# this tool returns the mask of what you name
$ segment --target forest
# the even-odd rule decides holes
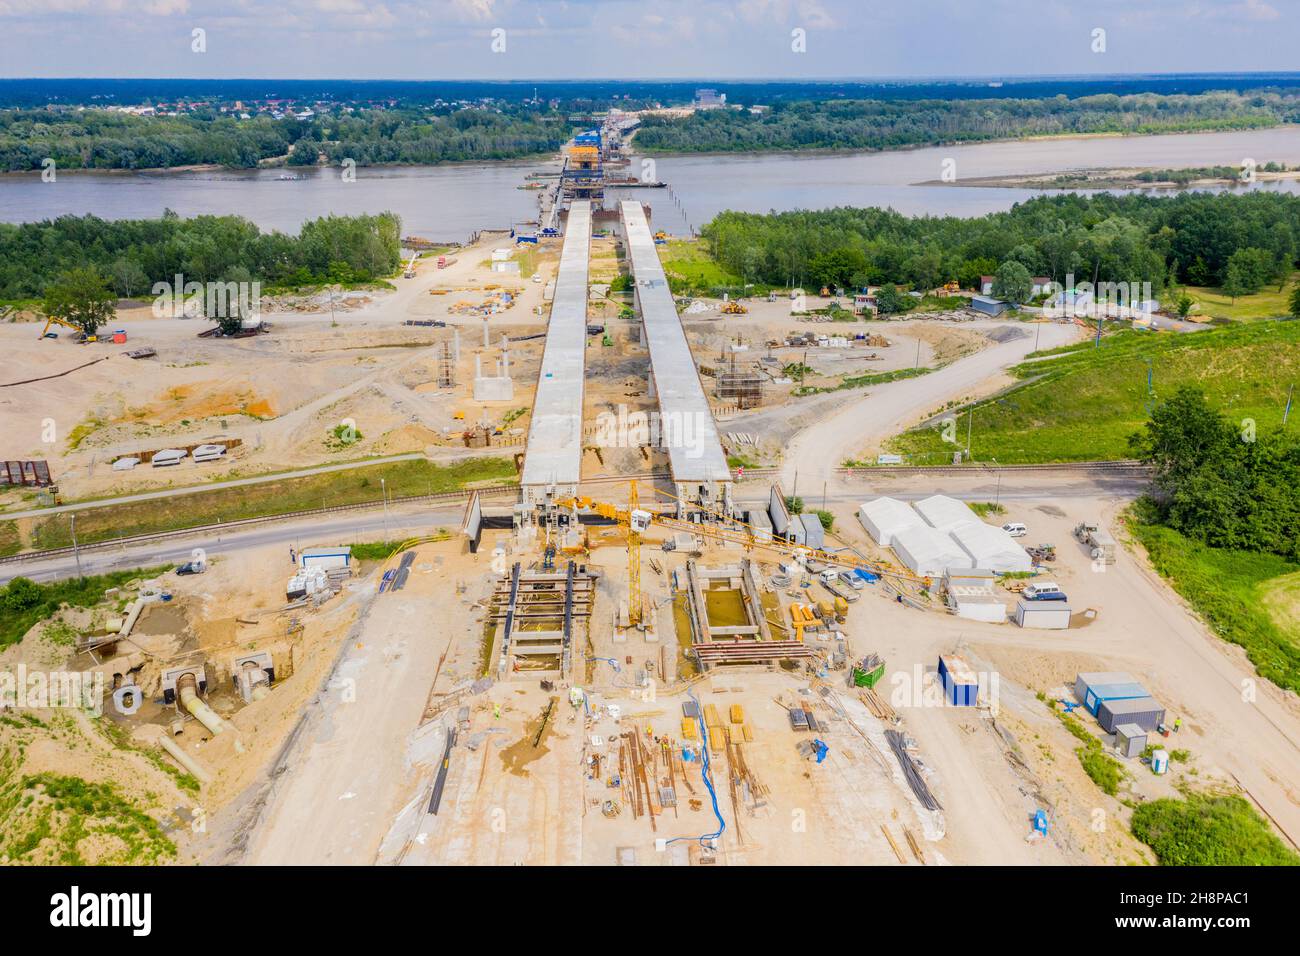
[[[780,286],[864,286],[891,283],[925,291],[952,280],[970,289],[981,275],[995,275],[1003,264],[1014,261],[1032,276],[1045,276],[1063,285],[1070,274],[1079,282],[1150,282],[1153,295],[1176,283],[1204,286],[1240,281],[1244,292],[1289,274],[1295,260],[1300,229],[1300,197],[1283,193],[1195,193],[1170,196],[1081,194],[1041,196],[982,217],[907,217],[888,209],[852,208],[760,214],[723,212],[701,230],[719,264],[745,281]]]
[[[23,109],[0,111],[0,171],[40,170],[46,157],[54,160],[57,169],[137,170],[211,164],[235,168],[253,168],[265,161],[283,159],[291,165],[315,165],[322,156],[334,165],[349,157],[361,166],[376,164],[435,164],[440,162],[509,159],[554,152],[568,138],[569,128],[558,116],[547,119],[520,106],[510,110],[336,109],[301,120],[291,115],[277,120],[263,113],[244,120],[214,111],[198,111],[176,116],[144,116],[109,110]]]
[[[169,210],[159,219],[110,221],[91,216],[72,216],[18,225],[0,223],[0,300],[29,300],[42,296],[51,282],[73,270],[90,269],[103,278],[109,289],[122,299],[147,295],[155,282],[172,282],[178,273],[188,281],[259,282],[268,285],[304,285],[328,281],[354,283],[390,275],[400,266],[400,219],[390,212],[371,216],[329,216],[306,222],[297,236],[262,231],[254,224],[238,216],[202,216],[184,220]]]
[[[1095,95],[1070,98],[1065,96],[1031,99],[836,100],[817,102],[777,102],[765,111],[726,109],[701,110],[684,117],[646,116],[635,138],[637,148],[650,152],[742,152],[819,149],[884,149],[1049,135],[1113,133],[1144,134],[1186,131],[1252,129],[1300,120],[1300,97],[1293,92],[1260,91],[1251,93],[1219,92],[1190,95]]]

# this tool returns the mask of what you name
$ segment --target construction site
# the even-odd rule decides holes
[[[24,370],[0,390],[8,580],[39,559],[96,571],[143,567],[82,606],[64,606],[0,651],[0,675],[55,668],[99,681],[99,717],[74,708],[38,722],[0,721],[0,741],[21,748],[23,773],[80,776],[153,805],[152,862],[447,865],[1148,864],[1154,855],[1120,822],[1132,806],[1175,794],[1191,779],[1247,795],[1287,842],[1300,835],[1295,702],[1267,689],[1247,708],[1234,690],[1242,664],[1175,600],[1125,539],[1118,516],[1143,476],[1130,466],[996,472],[955,465],[861,473],[844,462],[876,455],[885,439],[953,402],[998,392],[1011,363],[1084,334],[1068,322],[1036,329],[961,314],[880,323],[865,315],[827,335],[787,296],[741,303],[674,296],[652,210],[639,200],[606,201],[608,142],[580,135],[540,197],[536,236],[485,235],[462,247],[412,257],[395,291],[278,305],[248,337],[202,337],[192,320],[124,308],[120,341],[73,348],[22,323],[0,326],[0,343]],[[446,466],[491,460],[496,470],[451,492],[389,497],[387,484],[343,513],[325,500],[273,524],[86,542],[43,555],[55,528],[132,499],[183,508],[191,491],[408,459]],[[78,850],[88,862],[145,862],[139,844],[104,836]],[[1100,790],[1078,744],[1115,763],[1116,789]],[[867,391],[843,386],[859,375],[902,370],[919,374]],[[37,838],[34,862],[52,862],[55,849]],[[34,810],[18,822],[34,834],[44,825]]]

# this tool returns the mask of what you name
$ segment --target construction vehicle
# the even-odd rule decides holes
[[[98,341],[98,335],[86,335],[82,327],[56,316],[47,316],[47,320],[38,338],[43,339],[49,337],[57,339],[57,335],[51,335],[49,331],[52,325],[58,325],[69,329],[76,333],[74,340],[81,344]]]
[[[1116,543],[1114,538],[1097,524],[1081,522],[1073,530],[1074,537],[1089,548],[1090,556],[1095,561],[1100,561],[1104,564],[1114,564],[1116,560]]]
[[[660,230],[655,232],[653,239],[655,244],[666,244],[668,237],[664,231]]]
[[[415,277],[415,270],[414,266],[419,254],[418,252],[413,252],[409,261],[407,264],[403,273],[404,278],[410,279]]]
[[[734,300],[729,300],[722,305],[721,310],[722,314],[733,314],[740,315],[747,314],[748,310],[744,305]]]

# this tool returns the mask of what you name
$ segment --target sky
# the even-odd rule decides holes
[[[482,79],[643,78],[857,78],[1148,73],[1293,70],[1300,61],[1300,0],[421,0],[224,0],[0,0],[0,75],[7,77],[117,77]]]

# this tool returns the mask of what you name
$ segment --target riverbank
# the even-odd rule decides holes
[[[1250,182],[1259,183],[1300,180],[1300,170],[1268,171],[1255,170],[1251,181],[1244,181],[1240,175],[1210,175],[1178,180],[1165,178],[1147,180],[1138,177],[1153,171],[1151,167],[1110,167],[1106,168],[1084,168],[1038,173],[967,178],[951,181],[938,179],[919,182],[917,186],[927,186],[1049,190],[1100,190],[1133,189],[1162,190],[1217,188],[1247,186]],[[1196,166],[1156,170],[1160,173],[1197,172]]]

